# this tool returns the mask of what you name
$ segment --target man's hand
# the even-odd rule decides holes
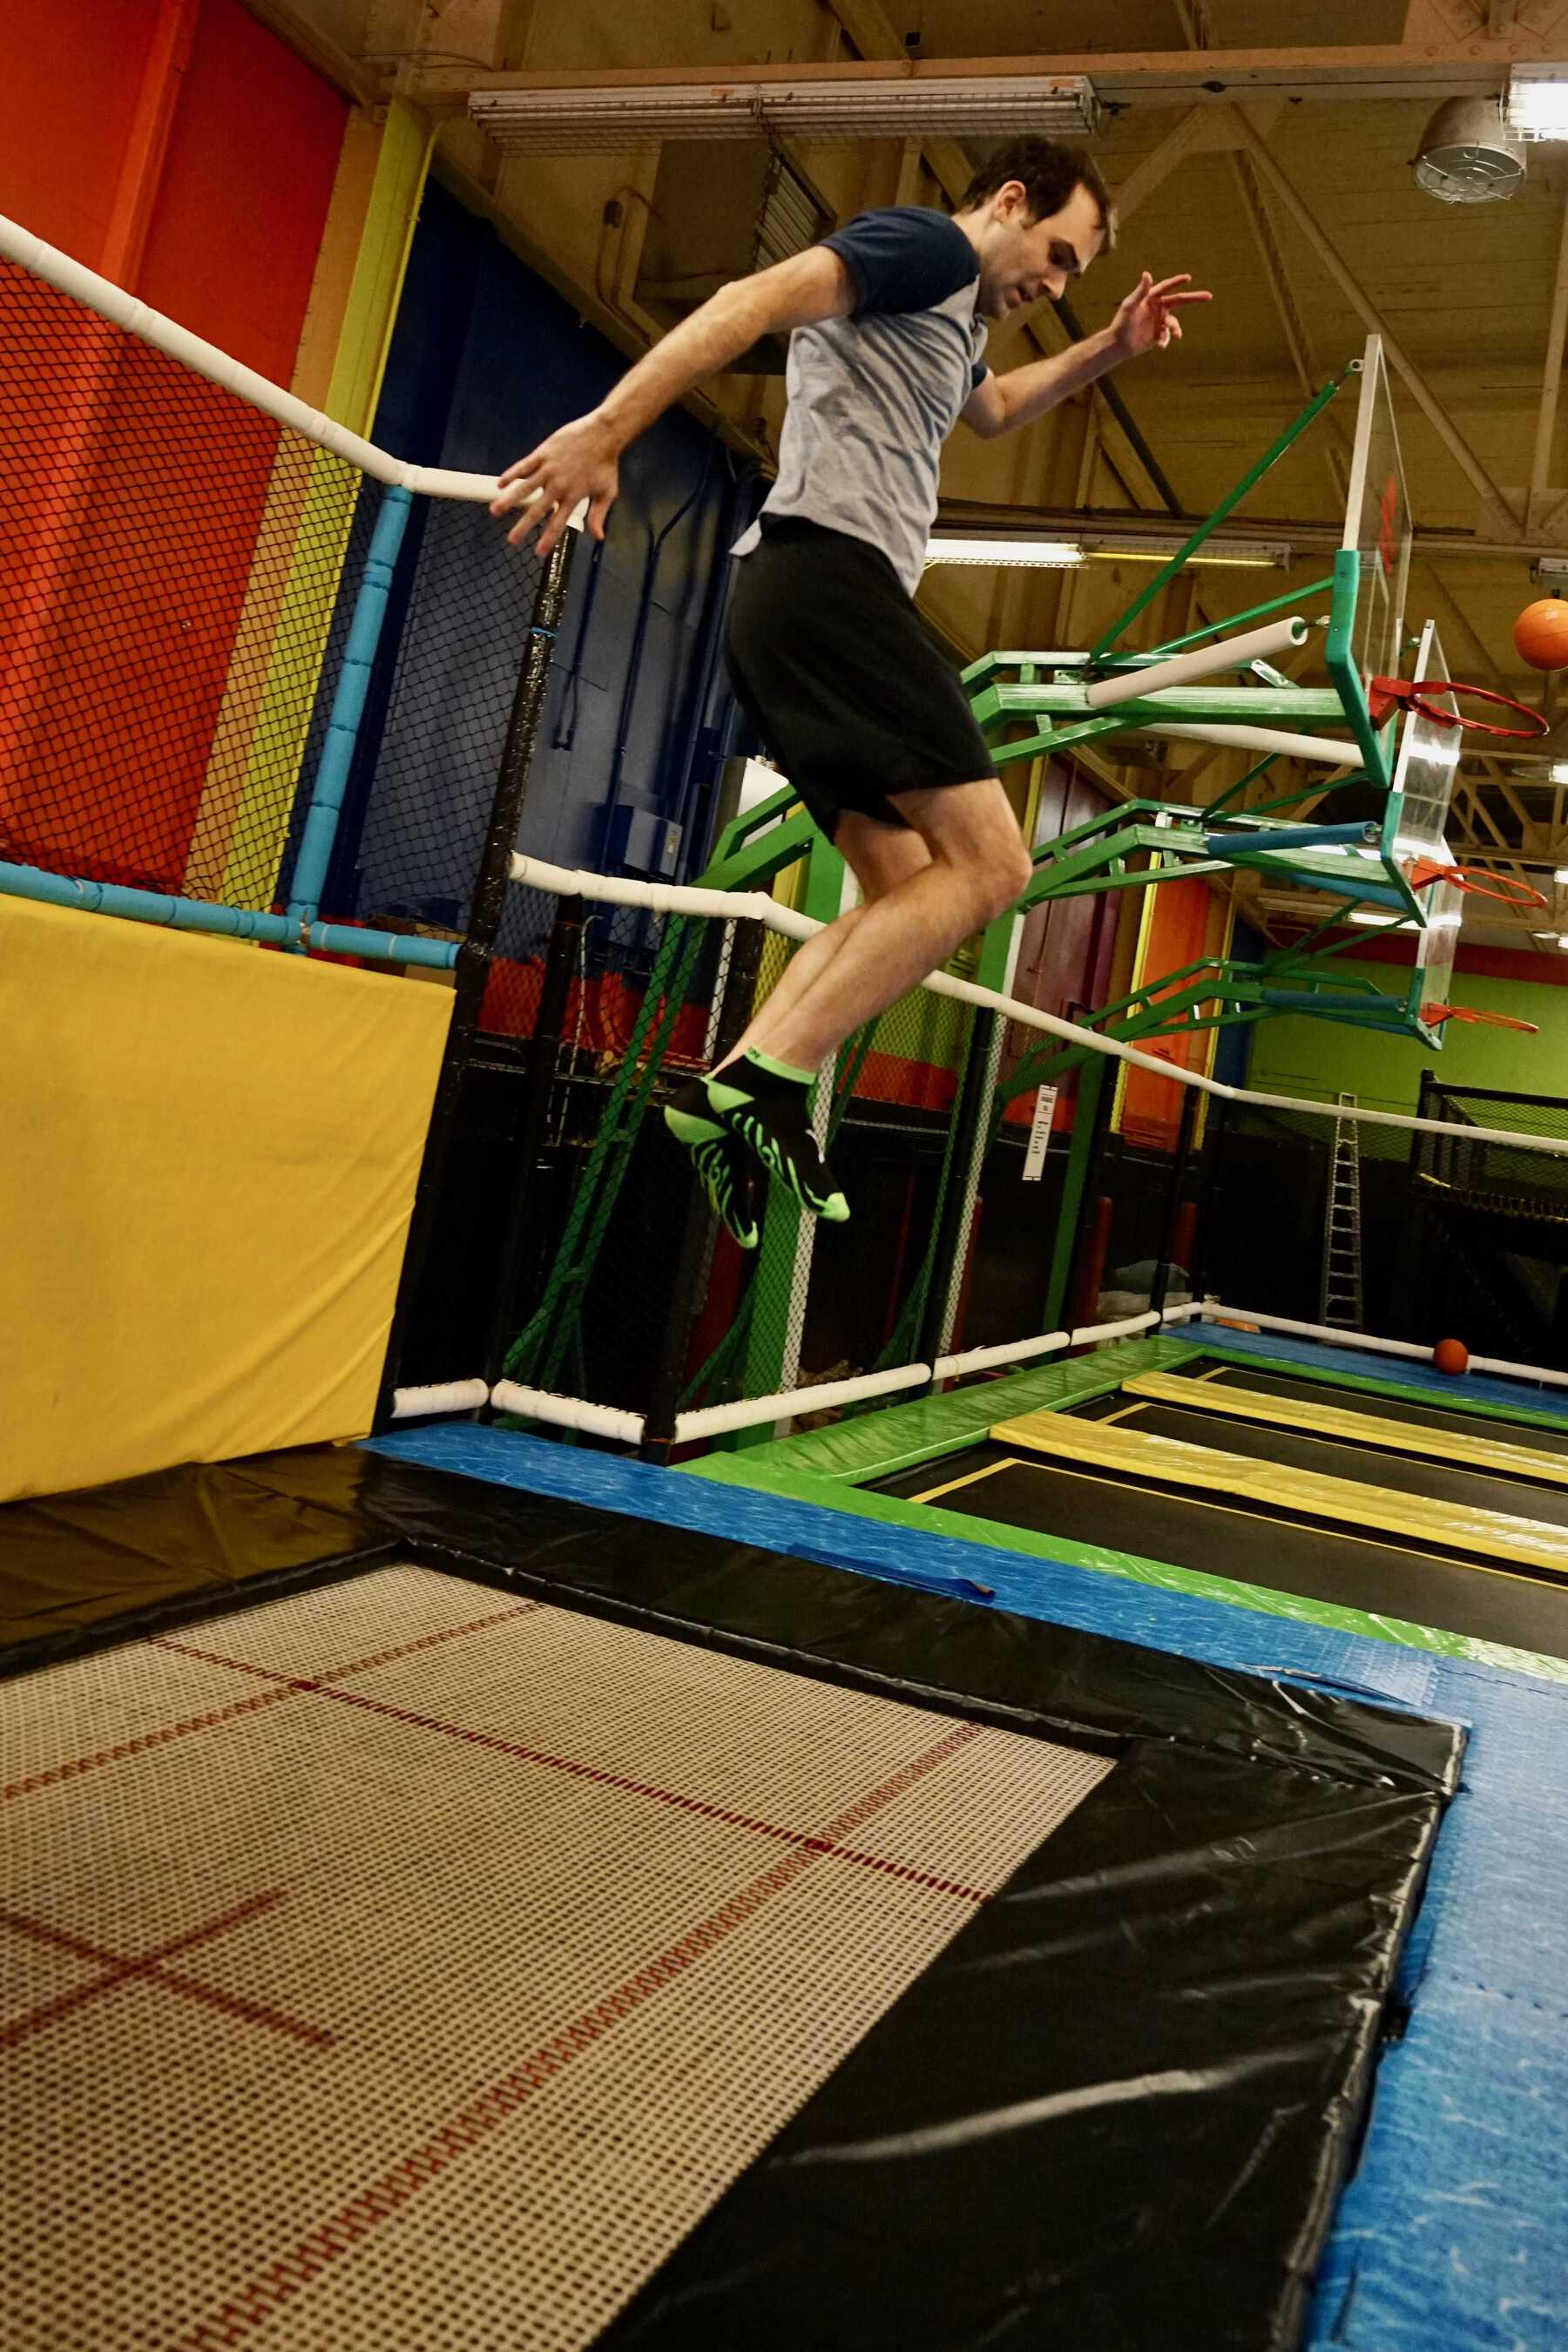
[[[513,463],[500,476],[500,490],[489,511],[500,519],[521,508],[521,517],[507,535],[510,545],[522,548],[537,530],[536,554],[547,559],[580,502],[588,500],[586,527],[595,539],[604,540],[605,518],[617,495],[620,445],[611,429],[595,412],[559,428],[526,457]]]
[[[1213,299],[1210,291],[1190,289],[1191,273],[1181,273],[1156,283],[1146,269],[1138,284],[1121,304],[1109,330],[1118,362],[1156,348],[1164,349],[1183,336],[1178,311],[1183,307]]]

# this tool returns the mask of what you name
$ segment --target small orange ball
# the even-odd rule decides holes
[[[1521,612],[1514,625],[1513,642],[1519,656],[1531,667],[1547,673],[1568,667],[1568,602],[1552,596],[1531,604]]]
[[[1469,1360],[1468,1351],[1462,1342],[1451,1338],[1446,1338],[1437,1342],[1433,1351],[1433,1360],[1436,1367],[1442,1373],[1452,1376],[1461,1375],[1467,1371]]]

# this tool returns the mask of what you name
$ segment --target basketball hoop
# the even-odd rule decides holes
[[[1487,869],[1420,858],[1410,867],[1405,878],[1414,891],[1443,881],[1462,892],[1517,909],[1536,910],[1545,908],[1550,902],[1540,890],[1516,877],[1495,874]]]
[[[1380,728],[1396,708],[1405,707],[1417,712],[1436,726],[1511,740],[1533,740],[1551,732],[1551,723],[1542,713],[1499,691],[1438,679],[1406,680],[1395,677],[1373,677],[1368,684],[1368,703],[1373,724]],[[1523,727],[1506,727],[1465,712],[1447,712],[1427,698],[1434,696],[1450,696],[1512,710],[1530,723]]]
[[[1511,1016],[1474,1008],[1437,1003],[1420,1007],[1419,1019],[1428,1027],[1437,1027],[1450,1021],[1474,1025],[1484,1025],[1532,1034],[1539,1034],[1538,1024]]]

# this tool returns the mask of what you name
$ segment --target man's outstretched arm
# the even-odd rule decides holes
[[[988,373],[976,387],[963,413],[964,421],[983,437],[993,437],[1033,422],[1126,360],[1182,340],[1179,308],[1212,299],[1208,291],[1190,290],[1190,274],[1184,273],[1156,283],[1146,271],[1107,328],[1059,352],[999,375]]]
[[[489,509],[497,516],[524,509],[507,538],[519,547],[538,531],[537,553],[547,557],[572,513],[584,499],[588,501],[587,528],[599,539],[618,489],[618,458],[625,447],[684,394],[730,363],[764,335],[849,315],[858,297],[849,269],[836,253],[818,245],[766,270],[724,287],[662,340],[626,374],[596,409],[560,428],[500,475],[501,492]]]

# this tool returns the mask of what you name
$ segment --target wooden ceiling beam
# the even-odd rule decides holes
[[[1564,341],[1568,333],[1568,202],[1564,201],[1528,496],[1527,524],[1534,524],[1540,517],[1549,487],[1555,423],[1560,393]]]
[[[1247,148],[1262,182],[1279,201],[1371,332],[1381,334],[1388,364],[1395,368],[1452,457],[1485,503],[1511,522],[1521,520],[1505,493],[1495,482],[1454,423],[1331,237],[1258,133],[1247,123]]]
[[[576,89],[795,82],[822,85],[892,79],[910,81],[1010,79],[1045,76],[1082,76],[1103,97],[1121,103],[1210,105],[1273,93],[1284,99],[1345,104],[1396,98],[1438,100],[1448,95],[1495,94],[1500,71],[1516,63],[1551,63],[1560,52],[1554,40],[1526,30],[1491,40],[1479,31],[1470,38],[1435,42],[1132,51],[1112,49],[980,58],[916,58],[876,53],[879,0],[829,0],[863,57],[858,60],[732,66],[717,78],[710,58],[679,65],[537,73],[484,73],[467,67],[431,68],[408,94],[427,105],[462,105],[471,91]],[[295,13],[286,0],[246,0],[259,14]]]

